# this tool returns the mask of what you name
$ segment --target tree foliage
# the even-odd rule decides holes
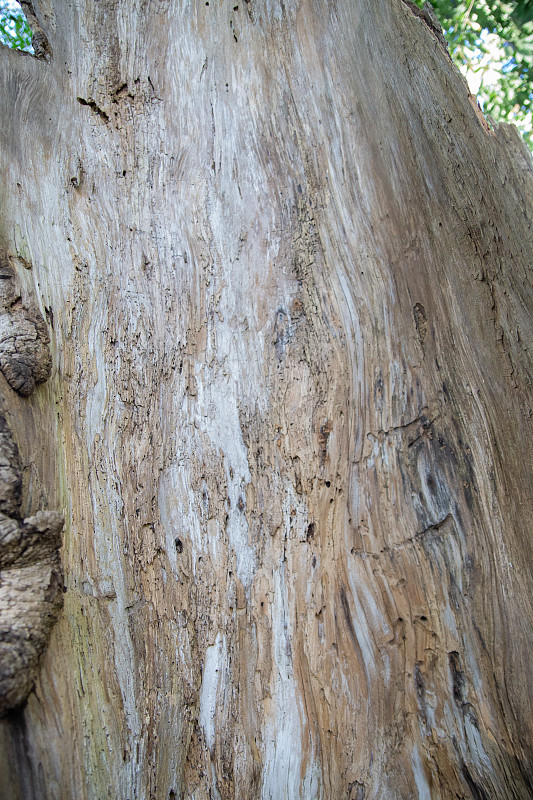
[[[22,11],[19,5],[11,0],[0,0],[0,41],[11,48],[33,53],[32,40],[32,32]]]
[[[533,2],[526,0],[433,0],[432,5],[442,25],[452,57],[475,90],[484,112],[498,121],[512,122],[516,124],[530,148],[533,148]],[[415,0],[421,7],[425,0]]]

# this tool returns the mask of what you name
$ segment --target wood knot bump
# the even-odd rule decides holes
[[[47,380],[51,373],[51,355],[49,345],[50,341],[46,324],[37,307],[24,305],[17,287],[16,276],[7,256],[3,253],[0,257],[0,369],[9,384],[16,392],[25,397],[31,395],[38,384]]]
[[[5,419],[0,415],[0,716],[22,705],[33,688],[41,656],[47,645],[52,627],[58,616],[63,597],[63,580],[59,552],[64,519],[60,513],[53,511],[38,511],[35,515],[23,520],[20,516],[22,473],[18,450]]]

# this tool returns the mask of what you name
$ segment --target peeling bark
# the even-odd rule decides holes
[[[21,289],[49,320],[55,369],[28,402],[1,384],[21,454],[28,519],[40,508],[68,508],[63,556],[67,593],[27,704],[0,724],[0,795],[17,798],[262,798],[378,800],[533,797],[532,562],[529,534],[532,524],[532,175],[530,159],[513,128],[489,127],[440,41],[431,16],[400,0],[252,0],[244,2],[33,0],[53,56],[47,62],[0,49],[0,93],[8,112],[0,120],[0,238]],[[24,343],[40,339],[36,324],[12,301],[2,308],[24,326]],[[6,484],[19,492],[20,475],[7,467]]]

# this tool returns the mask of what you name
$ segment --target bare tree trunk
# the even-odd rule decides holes
[[[0,244],[24,298],[38,305],[50,337],[53,375],[26,398],[1,376],[4,416],[21,455],[22,504],[13,519],[59,510],[65,518],[61,559],[66,593],[32,692],[0,721],[0,797],[13,800],[191,799],[349,800],[533,798],[532,573],[532,173],[529,159],[513,128],[490,130],[427,17],[400,0],[34,0],[33,23],[40,36],[40,59],[0,48],[1,136]]]

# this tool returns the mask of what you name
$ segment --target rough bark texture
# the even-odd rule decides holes
[[[12,389],[26,397],[32,394],[38,384],[48,380],[51,372],[51,356],[49,346],[49,338],[45,322],[39,311],[34,307],[24,307],[20,294],[16,289],[15,273],[6,255],[0,254],[0,369]]]
[[[509,800],[533,797],[532,574],[532,177],[530,161],[514,129],[489,129],[431,24],[400,0],[148,0],[38,0],[33,10],[48,47],[46,59],[0,51],[2,174],[0,236],[24,288],[34,294],[51,325],[53,376],[27,401],[4,389],[26,476],[27,515],[42,503],[65,510],[65,604],[26,707],[1,722],[0,795],[10,798],[169,798],[441,799]]]
[[[24,520],[20,518],[22,499],[22,469],[18,450],[4,415],[0,414],[0,716],[22,705],[33,687],[40,658],[47,644],[52,626],[62,605],[62,577],[59,554],[63,517],[58,512],[38,511],[36,515]],[[36,384],[47,380],[51,370],[51,358],[46,324],[35,306],[24,306],[16,286],[15,275],[6,254],[0,254],[0,368],[10,387],[26,398],[34,392]]]

